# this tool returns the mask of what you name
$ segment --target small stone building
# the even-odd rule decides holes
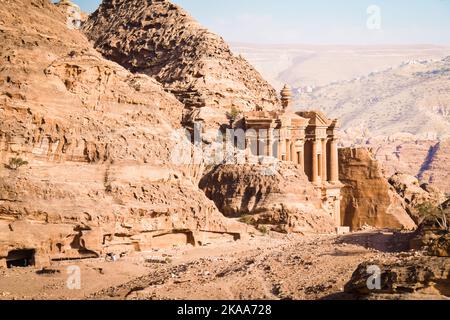
[[[341,189],[343,185],[339,182],[338,163],[338,140],[337,135],[338,121],[334,119],[328,119],[321,111],[304,111],[294,112],[289,110],[292,93],[289,87],[285,86],[281,92],[281,98],[283,110],[279,111],[252,111],[244,114],[244,129],[246,133],[246,147],[252,155],[273,157],[281,161],[290,161],[302,166],[311,183],[315,186],[323,202],[323,206],[334,218],[337,226],[341,226],[340,211]]]

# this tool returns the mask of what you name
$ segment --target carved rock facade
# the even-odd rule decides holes
[[[2,23],[0,27],[1,58],[0,83],[0,263],[4,265],[25,263],[46,263],[50,260],[94,257],[111,252],[123,252],[190,243],[194,245],[221,238],[237,239],[246,233],[247,227],[223,217],[214,205],[197,186],[202,170],[201,166],[177,166],[171,162],[171,151],[177,142],[173,135],[182,120],[183,105],[152,78],[144,75],[134,75],[120,66],[104,59],[94,50],[81,32],[67,28],[65,12],[46,0],[18,0],[0,7]],[[24,161],[19,169],[8,166],[14,159]]]

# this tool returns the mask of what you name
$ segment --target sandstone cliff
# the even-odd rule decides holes
[[[249,111],[259,107],[272,110],[277,105],[278,99],[275,91],[246,60],[233,54],[223,39],[201,26],[180,7],[166,0],[104,0],[98,10],[91,15],[83,28],[88,37],[93,40],[97,49],[107,58],[117,62],[134,73],[143,73],[153,77],[162,84],[166,90],[173,93],[187,108],[185,122],[188,123],[195,119],[205,120],[209,123],[218,124],[228,123],[224,113],[233,107],[243,111]]]
[[[437,188],[446,193],[450,193],[450,180],[448,167],[450,150],[450,140],[423,139],[419,139],[410,134],[396,134],[388,137],[382,136],[374,136],[366,137],[367,133],[364,133],[359,130],[353,130],[347,129],[345,132],[341,141],[344,146],[361,147],[372,148],[374,156],[380,163],[383,167],[387,178],[399,172],[418,177],[421,183],[427,183]]]
[[[407,208],[409,214],[417,224],[421,224],[427,217],[423,216],[424,212],[419,211],[426,211],[427,207],[437,207],[447,200],[446,196],[438,190],[427,184],[420,184],[418,178],[404,174],[398,173],[389,178],[389,183],[393,186],[395,190],[405,201]]]
[[[195,244],[225,234],[237,239],[245,229],[242,225],[225,219],[197,186],[202,169],[194,166],[174,166],[170,160],[171,150],[177,141],[173,139],[173,131],[180,126],[183,106],[176,98],[169,94],[153,79],[144,75],[134,75],[117,64],[105,60],[94,50],[80,31],[67,29],[65,13],[47,0],[0,0],[0,252],[0,259],[31,251],[37,260],[76,258],[99,255],[112,251],[144,250],[148,248],[190,243]]]
[[[230,217],[243,217],[247,222],[261,226],[269,226],[272,230],[284,232],[310,232],[329,233],[335,231],[335,226],[330,214],[322,208],[322,202],[313,186],[299,167],[293,164],[280,162],[276,165],[255,164],[251,165],[224,165],[216,167],[201,180],[200,186],[209,198],[213,200],[223,214]]]
[[[357,149],[347,148],[339,150],[339,158],[340,180],[345,186],[342,190],[341,215],[342,221],[345,226],[350,226],[353,230],[357,230],[367,225],[375,228],[414,229],[416,225],[405,209],[406,205],[401,198],[389,184],[386,178],[384,178],[381,167],[368,150],[361,148]]]

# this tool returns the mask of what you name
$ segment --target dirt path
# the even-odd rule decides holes
[[[142,253],[128,256],[116,262],[107,262],[100,259],[60,263],[54,265],[43,273],[34,268],[0,270],[0,299],[254,299],[317,299],[338,297],[345,298],[342,294],[343,288],[360,262],[375,259],[385,261],[395,259],[403,249],[401,235],[378,232],[351,234],[343,237],[331,236],[315,236],[277,235],[253,238],[247,241],[231,242],[196,248],[188,247]],[[69,266],[80,267],[80,289],[68,290],[67,283]],[[392,243],[398,244],[392,248]]]

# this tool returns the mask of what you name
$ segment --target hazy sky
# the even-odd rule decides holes
[[[450,45],[450,0],[173,0],[183,7],[205,26],[232,42],[304,44],[439,44]],[[91,12],[98,6],[101,0],[73,0],[86,11]]]

